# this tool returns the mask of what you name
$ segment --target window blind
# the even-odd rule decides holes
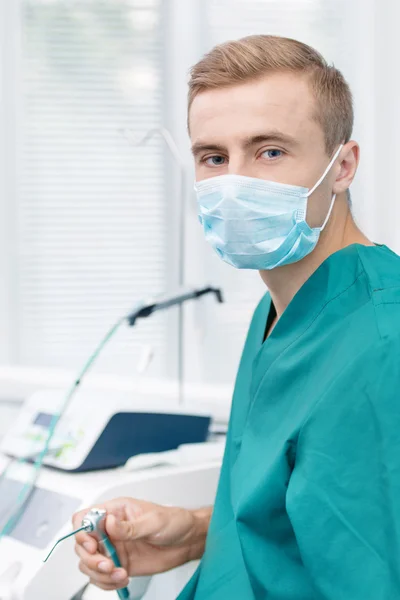
[[[119,130],[129,127],[139,138],[147,131],[162,124],[163,105],[161,0],[21,0],[23,35],[22,69],[23,83],[23,125],[21,129],[21,167],[18,208],[19,219],[18,268],[19,360],[21,364],[77,368],[113,322],[141,298],[163,292],[167,286],[165,201],[163,148],[159,139],[139,148],[132,148]],[[107,372],[129,374],[134,372],[144,346],[150,343],[156,354],[148,374],[167,376],[167,317],[164,313],[141,323],[134,330],[124,329],[101,357],[97,369]]]

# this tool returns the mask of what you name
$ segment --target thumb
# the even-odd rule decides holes
[[[134,520],[123,520],[117,519],[114,514],[107,515],[105,526],[107,535],[113,540],[123,542],[144,538],[158,533],[159,527],[156,519],[152,518],[150,514],[147,514]]]

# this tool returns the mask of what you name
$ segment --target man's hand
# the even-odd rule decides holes
[[[209,523],[211,516],[211,507],[195,511],[173,507],[166,507],[148,502],[126,498],[120,498],[98,505],[107,511],[106,524],[106,533],[116,549],[122,568],[115,568],[112,560],[104,555],[102,545],[92,536],[82,531],[76,535],[76,552],[80,558],[80,570],[89,577],[92,583],[105,590],[114,590],[128,585],[128,577],[135,576],[150,575],[166,571],[202,556]],[[89,508],[77,513],[73,516],[73,528],[78,528]]]

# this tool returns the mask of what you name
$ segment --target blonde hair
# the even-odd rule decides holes
[[[203,91],[219,87],[230,86],[253,80],[274,72],[289,72],[303,74],[307,76],[316,101],[316,110],[313,117],[321,126],[324,132],[326,152],[330,155],[340,143],[347,143],[351,136],[353,125],[353,107],[351,91],[341,72],[333,66],[328,65],[322,55],[310,46],[293,39],[268,35],[251,35],[238,40],[226,42],[215,47],[191,68],[188,97],[188,115],[194,98]]]

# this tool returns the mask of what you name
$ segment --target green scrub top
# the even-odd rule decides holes
[[[238,371],[225,452],[218,490],[204,555],[195,574],[179,596],[179,600],[398,600],[400,596],[400,258],[384,246],[369,247],[352,245],[330,256],[301,288],[283,314],[267,339],[263,341],[271,301],[269,295],[265,296],[255,311]]]

